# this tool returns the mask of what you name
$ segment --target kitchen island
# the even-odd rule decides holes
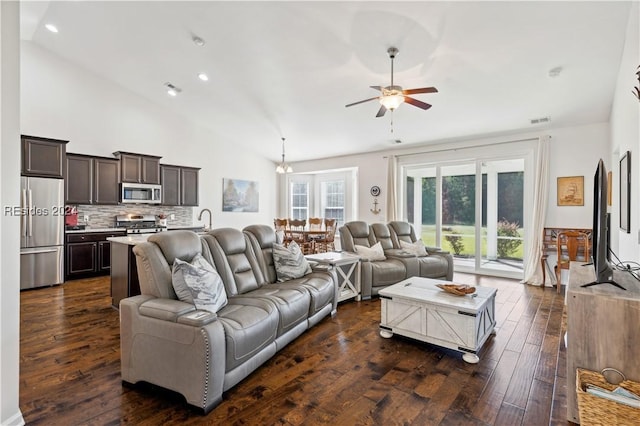
[[[140,294],[140,289],[137,271],[137,265],[135,255],[132,250],[135,245],[146,241],[150,234],[139,234],[119,237],[111,237],[106,240],[111,241],[111,288],[112,306],[117,309],[122,299]]]

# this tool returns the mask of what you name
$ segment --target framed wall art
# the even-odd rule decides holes
[[[630,204],[631,196],[631,155],[630,151],[627,151],[620,160],[620,177],[619,175],[620,193],[619,205],[620,211],[620,228],[628,233],[630,233],[631,202]]]
[[[223,212],[259,212],[259,187],[258,182],[245,180],[223,178]]]
[[[557,177],[557,206],[584,206],[584,176],[572,176],[568,177]]]

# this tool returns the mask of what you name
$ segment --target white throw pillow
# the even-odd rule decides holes
[[[215,313],[227,304],[227,297],[224,285],[219,275],[212,266],[203,258],[201,254],[196,254],[190,263],[176,258],[173,265],[172,272],[172,284],[175,292],[180,300],[188,303],[192,303],[200,310],[206,310]]]
[[[428,255],[426,249],[422,240],[418,240],[414,242],[410,243],[402,240],[400,240],[400,245],[403,250],[410,252],[414,254],[419,257],[423,257]]]
[[[360,245],[355,245],[356,254],[362,258],[360,259],[371,261],[385,260],[386,258],[384,254],[384,251],[380,242],[378,242],[372,246],[368,247]]]
[[[292,242],[286,247],[281,244],[273,244],[272,247],[273,258],[277,277],[277,281],[282,282],[301,277],[312,272],[311,268],[297,243]]]

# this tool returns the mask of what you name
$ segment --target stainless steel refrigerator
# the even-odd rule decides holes
[[[62,284],[64,275],[63,263],[64,255],[64,208],[63,179],[21,177],[21,240],[20,273],[20,289]]]

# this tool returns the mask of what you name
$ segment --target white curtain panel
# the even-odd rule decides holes
[[[531,227],[529,230],[529,242],[527,252],[525,256],[526,262],[524,266],[524,277],[523,282],[528,284],[537,285],[542,284],[542,267],[540,263],[543,249],[542,238],[549,194],[548,195],[549,177],[549,146],[550,136],[543,136],[539,138],[535,161],[535,171],[534,198]]]
[[[398,220],[397,189],[397,156],[389,155],[388,159],[387,178],[387,186],[386,209],[386,216],[387,222]]]

